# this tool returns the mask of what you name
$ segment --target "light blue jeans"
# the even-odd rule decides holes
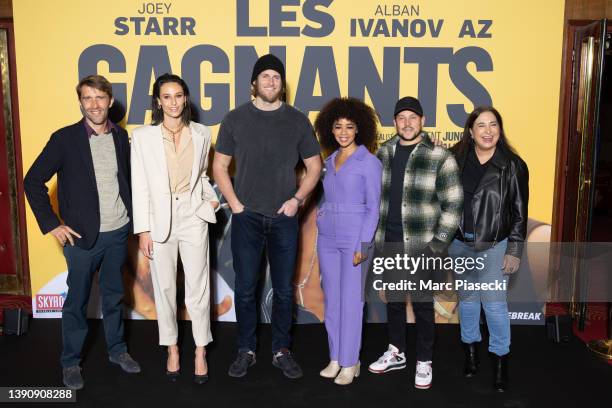
[[[506,290],[469,290],[458,287],[461,340],[465,343],[481,342],[480,323],[480,311],[481,305],[484,310],[489,331],[489,352],[502,356],[509,353],[510,339],[510,322],[506,297]],[[467,285],[475,283],[483,283],[508,282],[508,277],[503,274],[502,268],[508,240],[503,240],[490,249],[482,251],[477,251],[463,242],[455,239],[449,249],[449,254],[457,263],[457,258],[481,258],[484,268],[454,274],[456,280],[464,281]]]

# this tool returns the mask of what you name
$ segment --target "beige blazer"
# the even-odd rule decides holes
[[[131,168],[133,219],[134,234],[149,231],[153,240],[157,242],[164,242],[169,236],[171,219],[172,199],[161,126],[146,125],[133,130],[131,141]],[[216,223],[215,211],[209,202],[219,200],[209,181],[206,173],[208,165],[208,155],[211,143],[211,133],[207,127],[199,123],[191,122],[189,127],[191,132],[194,150],[194,157],[190,183],[191,204],[196,216],[209,223]]]

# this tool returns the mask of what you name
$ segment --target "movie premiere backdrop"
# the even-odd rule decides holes
[[[510,140],[527,163],[530,171],[529,241],[549,241],[556,144],[564,1],[417,0],[409,2],[378,0],[235,0],[219,2],[194,0],[151,2],[129,0],[89,1],[83,0],[13,1],[24,173],[55,130],[82,118],[74,88],[80,77],[97,73],[111,80],[116,101],[111,118],[129,131],[150,121],[150,95],[154,78],[168,71],[181,75],[189,85],[197,120],[211,128],[214,139],[224,114],[249,99],[251,69],[258,56],[271,52],[286,62],[289,102],[313,119],[323,104],[335,96],[353,96],[369,102],[380,114],[379,143],[393,136],[392,108],[399,96],[414,95],[420,98],[426,114],[426,130],[438,135],[449,146],[456,142],[468,113],[476,106],[493,104],[501,111]],[[42,236],[29,207],[27,219],[34,317],[59,317],[66,292],[67,269],[61,248],[51,235]],[[315,195],[301,213],[300,251],[295,278],[298,322],[317,322],[323,319],[323,298],[316,255],[316,206],[319,196]],[[231,212],[224,210],[211,231],[211,253],[214,311],[217,320],[235,321],[233,294],[234,278],[230,248]],[[132,239],[125,274],[126,300],[131,318],[156,318],[147,259],[138,254],[137,241]],[[526,253],[520,271],[510,284],[511,292],[531,291],[547,277],[533,273],[532,265],[546,261]],[[535,325],[543,321],[542,302],[511,303],[512,321]],[[436,319],[441,322],[457,322],[456,301],[452,293],[436,296]],[[266,268],[261,290],[261,320],[269,321],[272,293]],[[367,305],[369,321],[385,320],[383,303]],[[100,316],[97,288],[93,287],[90,316]],[[53,199],[57,191],[54,178],[48,184]]]

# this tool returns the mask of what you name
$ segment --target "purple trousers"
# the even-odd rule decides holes
[[[328,339],[330,354],[330,360],[338,361],[341,366],[346,367],[358,364],[361,344],[363,312],[362,281],[361,265],[353,266],[353,259],[355,251],[355,243],[359,238],[359,229],[363,221],[363,212],[347,213],[340,209],[336,210],[324,205],[318,220],[319,230],[317,249],[325,299],[325,312],[324,316]],[[350,206],[354,208],[360,206]]]

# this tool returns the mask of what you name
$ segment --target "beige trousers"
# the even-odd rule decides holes
[[[172,210],[171,229],[168,239],[164,242],[153,242],[153,259],[150,263],[159,331],[159,345],[177,345],[177,307],[176,303],[177,281],[177,261],[179,252],[182,262],[185,279],[185,304],[192,323],[192,332],[196,346],[205,346],[213,340],[210,329],[210,290],[209,267],[208,223],[197,217],[191,207],[189,193],[172,195]]]

